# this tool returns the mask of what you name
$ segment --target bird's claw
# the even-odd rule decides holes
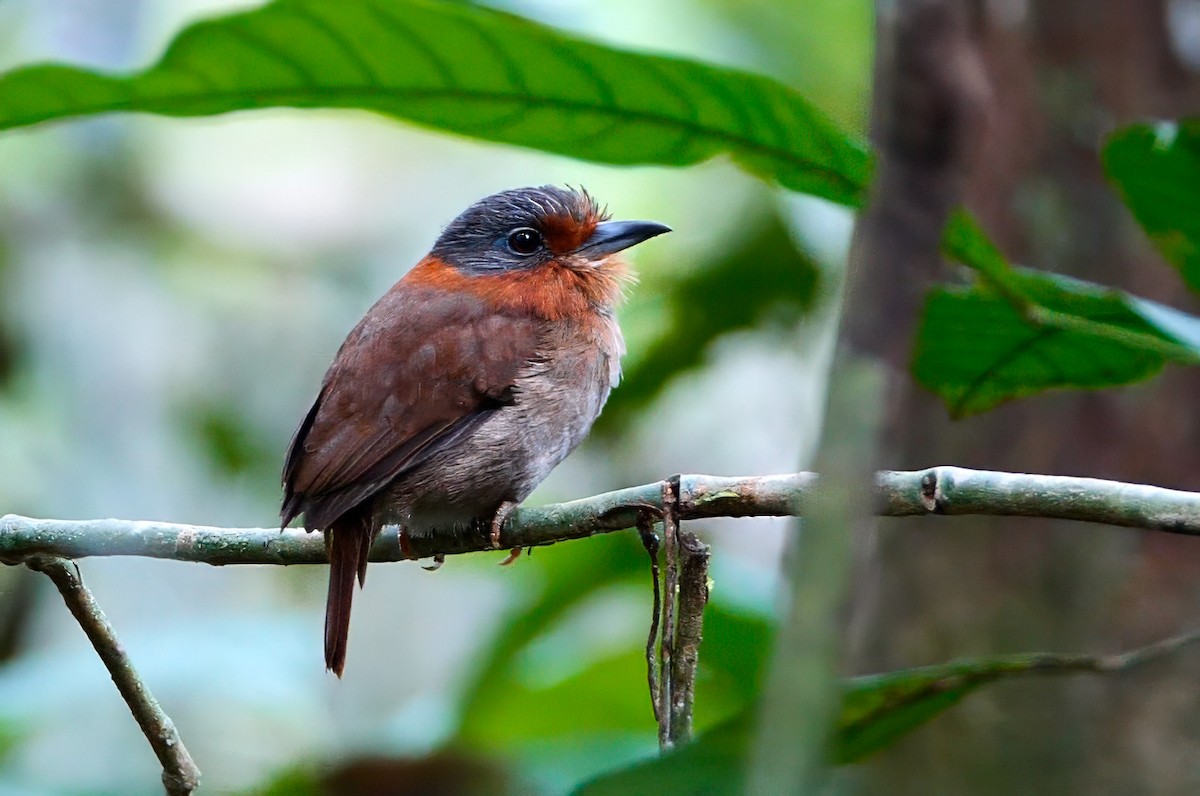
[[[499,506],[491,522],[489,539],[492,547],[497,550],[501,547],[500,540],[502,528],[506,520],[516,506],[516,503],[506,501]]]

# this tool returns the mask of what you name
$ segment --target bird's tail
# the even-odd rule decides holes
[[[330,568],[325,624],[325,655],[326,667],[340,678],[343,673],[347,648],[350,617],[356,579],[362,585],[372,540],[370,516],[368,512],[352,511],[335,520],[327,533]]]

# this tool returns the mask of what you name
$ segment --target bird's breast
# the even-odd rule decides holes
[[[395,521],[406,523],[411,533],[420,534],[490,516],[501,502],[520,502],[585,438],[619,376],[619,360],[624,351],[622,336],[614,319],[607,313],[598,313],[583,324],[576,321],[546,323],[537,355],[517,374],[511,403],[494,410],[488,419],[460,441],[435,455],[387,491]]]

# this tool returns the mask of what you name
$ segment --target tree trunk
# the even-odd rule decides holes
[[[1149,117],[1177,117],[1200,109],[1200,75],[1188,71],[1172,50],[1165,0],[979,2],[971,4],[992,97],[988,128],[966,187],[967,204],[1011,260],[1104,283],[1196,311],[1180,277],[1155,254],[1102,174],[1098,153],[1104,136],[1116,126]],[[876,671],[984,654],[1035,650],[1114,651],[1200,624],[1200,540],[1030,519],[883,520],[857,572],[848,641],[850,666],[855,672]],[[892,794],[1133,793],[1191,793],[1200,788],[1200,660],[1192,653],[1123,679],[1043,680],[1000,686],[978,694],[856,770],[867,792]],[[1097,393],[1059,393],[1027,399],[978,417],[952,423],[935,397],[914,387],[907,391],[891,430],[892,447],[882,467],[914,468],[942,464],[1113,478],[1200,490],[1200,369],[1172,369],[1146,385]],[[900,275],[875,273],[873,290],[892,290]]]

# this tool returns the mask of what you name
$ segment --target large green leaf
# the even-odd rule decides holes
[[[560,679],[526,671],[525,676],[515,676],[511,668],[495,672],[486,682],[487,692],[473,702],[453,748],[513,761],[520,769],[540,780],[553,779],[552,792],[563,792],[580,781],[622,765],[632,765],[652,753],[656,746],[655,724],[649,700],[643,647],[639,637],[633,644],[608,655],[591,658],[581,667],[578,650],[559,644],[552,654],[563,657],[576,669]],[[758,697],[763,665],[768,657],[770,636],[765,619],[710,603],[705,616],[705,641],[699,662],[698,683],[700,695],[696,705],[695,724],[703,732],[747,711]]]
[[[588,42],[514,16],[468,4],[409,0],[279,0],[262,8],[194,24],[179,34],[156,65],[129,76],[113,76],[58,64],[20,68],[0,77],[0,130],[82,115],[119,111],[139,111],[178,116],[205,115],[272,106],[362,108],[459,133],[605,163],[687,165],[727,152],[745,167],[792,189],[851,205],[860,201],[868,177],[869,158],[864,148],[839,131],[795,91],[762,76],[683,59],[637,54]]]
[[[855,207],[862,201],[872,168],[868,153],[793,90],[763,76],[689,60],[628,52],[577,38],[520,18],[470,4],[407,0],[277,0],[265,7],[194,24],[180,33],[155,65],[121,77],[63,65],[28,66],[0,75],[0,130],[92,114],[127,110],[189,117],[268,107],[367,109],[443,130],[604,163],[687,165],[725,154],[754,173],[787,188]],[[928,376],[927,383],[949,383],[961,412],[979,411],[1003,399],[1054,386],[1098,386],[1141,378],[1155,370],[1164,353],[1155,334],[1132,334],[1121,316],[1110,322],[1085,292],[1039,316],[1043,328],[1016,333],[1015,312],[996,314],[1007,333],[994,349],[1001,358],[976,357],[980,372],[965,376],[957,363],[947,377]],[[1005,381],[994,374],[1015,373],[1004,358],[1021,345],[1042,347],[1049,328],[1052,342],[1078,326],[1107,343],[1098,379],[1089,374]],[[965,213],[958,213],[945,231],[944,251],[984,274],[992,287],[1028,316],[1038,306],[1000,253]],[[1029,356],[1016,376],[1037,373]],[[1077,288],[1061,282],[1056,291],[1061,298]],[[1090,314],[1074,314],[1076,302]],[[1041,370],[1062,371],[1059,364]]]
[[[1187,284],[1194,290],[1200,291],[1200,121],[1192,120],[1178,123],[1165,122],[1155,126],[1135,125],[1121,129],[1112,135],[1104,147],[1103,158],[1106,172],[1122,193],[1129,208],[1166,259],[1179,268]]]
[[[509,698],[519,686],[514,670],[514,662],[519,653],[573,609],[606,588],[623,583],[639,583],[645,586],[647,623],[651,612],[650,564],[647,555],[631,534],[609,534],[595,537],[586,545],[557,545],[538,549],[535,554],[518,562],[524,571],[536,570],[543,580],[539,592],[505,619],[497,631],[494,642],[485,653],[463,695],[461,705],[462,723],[458,731],[458,742],[470,745],[524,735],[523,723],[537,724],[543,720],[525,712]],[[509,731],[498,736],[495,727],[509,723]],[[635,688],[645,680],[636,677],[630,683]],[[650,706],[647,697],[645,701],[647,714]]]
[[[574,791],[573,796],[626,796],[630,794],[654,794],[658,796],[721,796],[743,793],[743,762],[754,730],[752,716],[746,712],[712,729],[693,742],[661,757],[649,759],[604,775],[584,783]]]
[[[461,703],[461,723],[451,748],[509,760],[528,775],[552,782],[551,792],[562,792],[582,779],[643,758],[655,747],[655,726],[647,687],[644,637],[652,606],[648,559],[631,533],[592,538],[587,545],[560,545],[538,549],[532,561],[521,560],[520,567],[535,567],[544,580],[539,593],[502,623]],[[707,605],[704,643],[697,680],[702,693],[695,710],[696,727],[707,728],[747,709],[756,699],[771,635],[765,618],[729,608],[717,600]],[[582,640],[592,635],[594,623],[605,624],[609,597],[632,597],[639,603],[634,609],[646,620],[629,639],[612,639],[614,647],[587,650]]]
[[[1099,286],[1060,276],[1023,271],[1013,273],[1020,290],[1031,302],[1028,316],[987,286],[936,289],[929,294],[917,340],[912,370],[918,381],[941,396],[952,415],[959,417],[985,411],[1002,402],[1056,388],[1099,388],[1136,382],[1157,373],[1168,360],[1193,364],[1200,361],[1200,318]]]
[[[190,117],[269,107],[367,109],[443,130],[604,163],[690,165],[724,153],[755,174],[793,190],[853,207],[861,203],[871,172],[871,158],[860,142],[843,132],[791,88],[763,76],[684,59],[635,53],[587,41],[523,19],[474,5],[423,0],[349,0],[336,4],[313,0],[278,0],[262,8],[197,23],[180,32],[157,63],[131,75],[118,76],[57,64],[28,66],[0,75],[0,130],[86,115],[124,110]],[[1007,265],[980,230],[963,215],[947,231],[947,252],[1002,283]]]

